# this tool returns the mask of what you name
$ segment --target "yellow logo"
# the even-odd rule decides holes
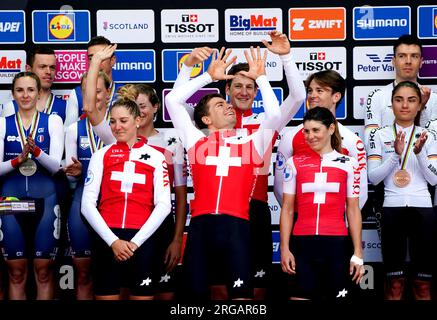
[[[190,75],[190,77],[195,77],[201,74],[201,73],[203,69],[203,63],[195,64]],[[180,70],[182,66],[182,65],[189,55],[189,53],[186,53],[179,59],[178,64],[178,70]]]
[[[68,16],[60,14],[55,16],[50,20],[49,24],[49,28],[50,32],[55,38],[60,39],[66,39],[72,34],[74,27],[73,21]]]

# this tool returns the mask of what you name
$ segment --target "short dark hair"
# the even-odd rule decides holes
[[[309,75],[305,82],[307,92],[310,84],[313,80],[323,86],[328,87],[332,89],[333,93],[340,93],[342,98],[336,103],[336,109],[344,97],[346,88],[346,81],[337,71],[333,70],[323,70]]]
[[[395,42],[393,46],[393,51],[394,55],[396,55],[396,51],[399,46],[403,44],[408,45],[416,45],[420,48],[420,52],[422,56],[422,46],[421,42],[417,36],[409,34],[403,34],[405,35],[401,35]]]
[[[209,115],[209,109],[208,104],[211,99],[216,98],[220,98],[224,99],[222,95],[218,93],[214,93],[212,94],[208,94],[201,98],[194,109],[194,119],[195,123],[199,129],[203,129],[207,128],[207,126],[202,120],[203,117]]]
[[[109,40],[103,36],[95,36],[89,41],[87,45],[87,49],[92,46],[99,45],[108,45],[108,46],[112,44],[110,40]]]
[[[39,54],[48,55],[55,55],[55,51],[51,48],[50,47],[37,45],[32,49],[27,57],[26,62],[30,67],[34,67],[33,66],[35,59],[35,55]]]
[[[249,71],[250,68],[249,67],[248,63],[237,63],[232,66],[227,73],[227,75],[235,75],[242,71]],[[226,85],[229,86],[230,86],[233,80],[234,79],[227,79],[226,81]],[[256,81],[254,81],[255,87],[257,87]]]
[[[311,120],[321,122],[325,127],[329,128],[332,123],[335,127],[335,131],[331,138],[331,146],[335,151],[341,152],[342,146],[342,140],[339,131],[338,127],[338,123],[335,117],[329,109],[322,107],[317,106],[307,111],[304,116],[303,121],[304,123]]]
[[[16,81],[20,78],[25,77],[29,77],[35,80],[36,82],[37,88],[39,92],[41,89],[41,83],[39,78],[35,73],[27,71],[23,71],[25,72],[20,72],[15,75],[12,82],[12,86],[11,91],[14,92],[15,86]]]

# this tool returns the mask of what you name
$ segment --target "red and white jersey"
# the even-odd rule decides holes
[[[282,204],[283,171],[285,167],[286,162],[291,156],[295,156],[303,154],[307,155],[316,153],[308,146],[305,140],[303,132],[303,124],[300,125],[286,132],[282,138],[277,151],[277,157],[275,169],[274,193],[279,203]],[[359,207],[363,209],[368,197],[367,163],[365,146],[362,140],[350,130],[338,122],[339,132],[342,138],[342,154],[355,158],[359,164],[358,168],[360,173],[360,192]]]
[[[297,219],[293,229],[293,235],[327,235],[344,236],[348,234],[345,219],[345,206],[347,197],[358,197],[360,190],[360,174],[358,170],[358,163],[354,158],[346,156],[335,151],[322,155],[315,153],[296,155],[287,160],[285,168],[283,172],[284,176],[283,190],[285,194],[296,194],[297,214]]]
[[[278,133],[283,129],[296,113],[299,109],[306,96],[306,92],[303,81],[290,53],[288,54],[279,56],[282,61],[290,94],[283,102],[280,107],[280,119],[276,123],[275,129]],[[266,120],[266,115],[264,112],[260,113],[253,113],[251,109],[243,111],[239,109],[235,108],[237,120],[235,127],[238,131],[238,135],[247,136],[255,132],[260,126],[262,122]],[[253,192],[252,198],[261,201],[268,202],[268,177],[271,160],[271,155],[274,143],[276,139],[277,135],[272,138],[272,142],[268,147],[264,155],[264,165],[258,171],[255,188]],[[176,88],[189,81],[192,68],[183,64],[180,72],[174,86]],[[192,113],[188,108],[191,118],[193,118]],[[263,100],[265,104],[264,96]]]
[[[126,143],[119,142],[103,148],[94,153],[90,161],[82,199],[82,212],[96,231],[110,246],[117,238],[109,228],[122,228],[140,230],[132,240],[138,245],[142,244],[156,229],[170,212],[171,207],[170,200],[170,185],[167,168],[167,164],[162,153],[147,145],[145,138],[141,138],[131,149]],[[99,206],[97,211],[97,199],[99,199]]]
[[[257,166],[262,164],[262,160],[266,147],[273,137],[280,114],[279,109],[279,104],[265,76],[258,77],[256,81],[264,98],[266,111],[269,115],[256,132],[251,135],[239,135],[233,130],[218,131],[207,136],[193,125],[189,114],[184,107],[185,100],[203,86],[209,84],[212,80],[208,72],[172,90],[166,97],[166,104],[174,126],[181,134],[181,138],[184,146],[187,151],[192,175],[194,191],[194,198],[191,202],[191,213],[193,218],[203,214],[226,214],[248,220],[249,202],[252,195]]]
[[[187,184],[187,177],[185,156],[185,152],[180,139],[172,129],[164,132],[159,132],[156,134],[147,138],[147,144],[159,151],[164,155],[168,165],[168,169],[171,185],[175,187],[185,185]],[[93,130],[98,137],[106,144],[111,144],[116,142],[115,138],[113,135],[108,122],[104,120],[98,125],[93,127]]]

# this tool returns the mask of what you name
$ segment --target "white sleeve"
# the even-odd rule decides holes
[[[357,178],[355,177],[355,173],[359,171],[359,167],[358,162],[356,159],[351,157],[351,164],[348,169],[347,182],[347,197],[360,197],[360,195],[362,191],[360,188],[361,183],[360,182],[360,176],[361,175],[357,174]]]
[[[70,159],[73,157],[77,159],[78,158],[77,153],[77,122],[68,127],[66,131],[65,138],[65,155],[66,167],[74,162]],[[71,176],[67,176],[68,180],[72,181],[76,181],[76,178]]]
[[[274,180],[274,193],[278,203],[282,206],[283,191],[284,173],[286,162],[292,155],[293,151],[292,150],[292,139],[294,130],[289,130],[282,138],[278,146],[276,158],[275,168],[274,173],[275,171]]]
[[[65,127],[67,128],[78,120],[79,116],[78,112],[79,106],[78,100],[75,89],[71,89],[69,97],[66,103],[66,110]]]
[[[180,71],[174,84],[173,88],[177,88],[190,81],[191,75],[191,74],[193,67],[189,67],[187,66],[183,63]],[[193,122],[194,119],[194,107],[184,102],[184,106],[190,117]]]
[[[175,88],[166,96],[165,101],[166,106],[174,126],[178,131],[184,146],[188,151],[200,138],[204,137],[204,134],[194,126],[188,113],[184,107],[184,102],[199,89],[204,86],[211,83],[212,79],[206,71],[204,74],[192,80],[177,88]]]
[[[0,176],[5,175],[10,172],[14,170],[14,168],[12,165],[12,160],[4,161],[3,163],[4,155],[4,142],[6,135],[6,119],[2,117],[0,117]]]
[[[306,91],[303,80],[300,75],[300,73],[294,61],[290,52],[289,54],[280,56],[283,64],[289,90],[289,94],[280,106],[281,118],[277,126],[277,131],[280,132],[284,128],[297,112],[302,104],[306,97]]]
[[[363,208],[368,198],[368,182],[367,175],[368,177],[367,170],[367,157],[366,153],[365,146],[361,139],[354,134],[355,133],[350,132],[351,139],[346,140],[351,142],[351,146],[346,146],[349,152],[349,156],[353,157],[357,161],[358,165],[357,169],[359,170],[360,174],[360,191],[359,206],[361,210]]]
[[[103,174],[103,158],[105,153],[109,147],[105,147],[94,153],[90,160],[87,176],[85,181],[81,204],[81,212],[91,226],[96,232],[109,246],[118,239],[118,238],[108,226],[97,209],[97,201],[99,196]]]
[[[281,115],[278,101],[270,84],[266,76],[262,75],[257,78],[256,82],[261,92],[263,98],[264,114],[264,119],[259,128],[252,136],[254,145],[258,153],[262,157],[264,157],[264,153],[268,150],[272,142],[273,137],[276,132],[276,129]]]
[[[1,114],[2,117],[7,117],[11,115],[15,114],[15,108],[13,102],[14,101],[9,101],[9,102],[3,105],[3,110]]]
[[[283,193],[290,194],[296,194],[296,180],[297,172],[293,162],[293,158],[291,158],[287,160],[283,173],[284,177],[283,178]]]
[[[162,156],[161,165],[157,165],[154,171],[154,204],[155,206],[150,216],[141,228],[130,241],[134,242],[139,247],[154,233],[171,211],[170,183],[168,177],[167,165],[163,155]]]
[[[187,184],[186,160],[184,149],[182,145],[178,140],[172,157],[174,172],[174,186],[186,186]],[[176,139],[178,139],[177,136]]]
[[[105,145],[108,145],[116,142],[116,140],[112,133],[112,131],[108,122],[104,119],[96,126],[93,126],[93,132],[102,140]]]
[[[369,137],[368,152],[368,176],[369,180],[373,185],[377,185],[387,177],[391,173],[392,169],[398,165],[400,157],[395,152],[391,153],[389,157],[383,162],[382,159],[383,155],[382,154],[381,141],[380,134],[378,134],[378,129],[373,129],[370,133]]]
[[[420,153],[416,155],[419,165],[421,169],[422,173],[429,184],[433,185],[437,185],[437,132],[432,130],[428,130],[428,138]]]
[[[53,174],[59,171],[63,153],[64,149],[64,129],[62,119],[57,115],[50,115],[48,122],[48,127],[50,138],[50,143],[49,154],[48,154],[41,150],[40,154],[36,158],[40,164]]]
[[[382,123],[381,114],[381,97],[384,92],[380,89],[375,89],[368,94],[366,102],[366,110],[367,108],[366,114],[364,118],[365,126],[365,130],[364,134],[365,138],[365,142],[366,144],[371,131],[374,129],[381,127]]]

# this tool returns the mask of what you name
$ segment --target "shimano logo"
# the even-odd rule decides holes
[[[408,22],[407,19],[359,19],[361,20],[357,20],[357,27],[363,29],[369,29],[385,27],[404,27],[408,26]]]
[[[119,70],[152,70],[152,66],[153,67],[151,62],[117,62],[114,67],[113,69],[118,71]]]

